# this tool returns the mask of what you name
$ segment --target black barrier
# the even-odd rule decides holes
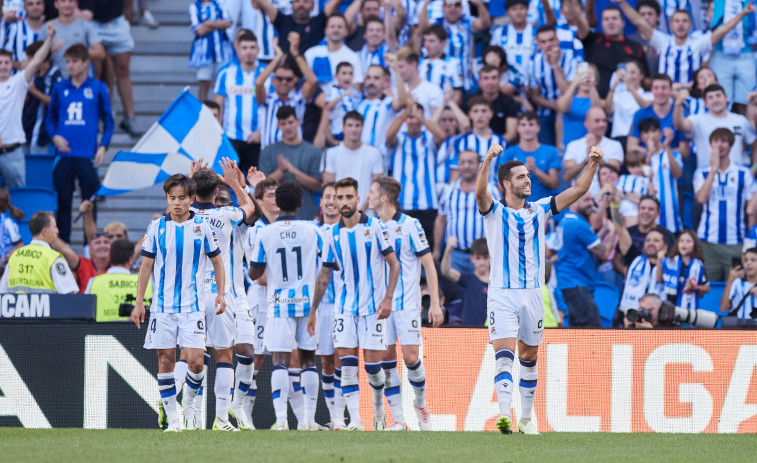
[[[132,323],[110,323],[74,322],[62,324],[31,322],[0,323],[0,393],[6,405],[0,418],[0,426],[103,428],[157,428],[156,402],[159,396],[157,388],[157,357],[155,352],[143,348],[146,324],[139,331]],[[257,376],[258,396],[262,399],[256,402],[253,411],[253,420],[256,427],[266,429],[275,422],[275,415],[271,401],[270,380],[272,365],[268,356]],[[208,371],[207,405],[207,427],[211,427],[215,413],[213,388],[214,380],[214,366],[212,360]],[[329,420],[326,404],[320,395],[315,419],[322,424]],[[297,423],[290,415],[290,427]]]

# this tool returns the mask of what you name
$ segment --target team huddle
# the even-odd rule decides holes
[[[421,281],[431,294],[427,317],[434,327],[443,323],[436,268],[420,221],[397,210],[402,185],[391,177],[375,176],[365,202],[358,195],[358,182],[350,177],[323,185],[319,220],[297,220],[304,192],[296,182],[277,183],[251,167],[246,178],[233,161],[220,162],[223,175],[194,162],[189,176],[175,174],[164,182],[168,212],[151,223],[145,235],[133,320],[139,328],[144,321],[143,295],[150,279],[155,287],[144,348],[157,350],[159,363],[160,421],[166,432],[201,428],[200,409],[210,354],[216,356],[214,431],[253,430],[252,412],[257,394],[256,375],[266,355],[272,355],[271,395],[276,416],[273,430],[288,430],[288,404],[293,408],[298,430],[364,430],[360,414],[358,349],[363,349],[364,368],[372,391],[375,430],[408,430],[402,405],[396,346],[399,341],[420,430],[433,429],[425,397],[425,368],[419,356],[421,337]],[[531,416],[537,380],[536,358],[543,331],[544,306],[538,288],[544,284],[544,225],[549,217],[560,212],[587,193],[603,153],[597,146],[590,149],[588,166],[575,185],[559,195],[529,202],[531,180],[524,164],[510,160],[498,168],[498,182],[504,193],[503,200],[495,204],[488,189],[489,165],[504,148],[492,145],[479,172],[475,194],[492,257],[487,308],[490,336],[496,359],[495,389],[501,411],[496,427],[504,434],[512,433],[511,403],[513,362],[517,351],[521,367],[520,388],[522,409],[519,431],[526,434],[539,434]],[[320,381],[330,418],[329,426],[321,426],[314,420],[320,384],[315,355],[322,357]],[[394,420],[387,427],[384,397]],[[180,361],[176,361],[176,345],[181,347]],[[177,394],[182,393],[181,411],[177,405]],[[239,204],[231,207],[231,191]],[[245,276],[253,281],[245,292]],[[364,203],[371,213],[358,209]]]

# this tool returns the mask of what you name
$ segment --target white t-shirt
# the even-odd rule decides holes
[[[751,164],[744,149],[744,145],[753,143],[757,137],[750,124],[744,116],[728,111],[725,117],[716,117],[709,113],[703,113],[687,117],[692,122],[693,128],[691,135],[697,155],[697,167],[704,168],[709,166],[711,154],[710,135],[716,128],[727,128],[735,134],[735,142],[730,151],[730,161],[737,165],[747,165]]]
[[[436,108],[442,105],[443,101],[443,91],[436,85],[430,82],[423,80],[416,88],[410,92],[414,100],[422,105],[424,109],[424,116],[426,119],[430,119],[432,115],[432,108]]]
[[[568,144],[563,158],[563,163],[569,160],[572,160],[579,164],[587,158],[587,148],[586,137],[581,138],[573,141]],[[619,142],[606,137],[603,137],[598,146],[602,149],[604,153],[603,162],[608,162],[612,160],[616,160],[622,163],[624,157],[622,145]],[[590,188],[590,192],[596,197],[600,189],[598,178],[598,170]],[[574,184],[579,175],[571,181],[571,185]]]
[[[351,150],[345,147],[343,143],[340,144],[325,151],[322,161],[322,171],[333,174],[336,182],[347,177],[353,178],[358,181],[358,193],[361,205],[365,200],[372,184],[373,175],[379,175],[384,174],[384,165],[382,157],[377,148],[363,143],[357,150]]]
[[[0,137],[2,140],[2,145],[10,145],[18,143],[26,143],[26,138],[22,123],[22,114],[25,98],[30,84],[25,77],[25,72],[19,72],[0,84],[0,117]]]
[[[361,62],[358,54],[345,45],[338,50],[333,52],[329,51],[327,45],[316,45],[308,49],[304,54],[306,61],[317,77],[323,91],[326,92],[329,84],[335,82],[337,66],[342,62],[347,62],[351,64],[353,68],[353,84],[361,84],[363,81],[363,72]]]
[[[614,109],[612,114],[613,120],[611,135],[612,138],[623,137],[627,136],[631,133],[634,115],[640,107],[638,103],[626,86],[622,81],[616,87],[613,94]],[[652,93],[639,88],[638,91],[642,99],[651,101],[654,98]],[[611,78],[611,83],[615,78],[615,73]]]

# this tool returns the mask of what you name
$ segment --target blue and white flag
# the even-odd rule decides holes
[[[114,157],[97,195],[104,196],[117,195],[152,186],[161,183],[173,174],[189,172],[191,162],[203,159],[209,163],[215,171],[221,173],[220,160],[225,157],[238,161],[238,156],[211,111],[185,89],[155,123],[129,152],[121,151]]]

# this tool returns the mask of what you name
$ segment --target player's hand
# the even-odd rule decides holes
[[[492,160],[504,151],[503,147],[500,145],[495,143],[491,145],[491,146],[487,152],[486,157],[487,159]]]
[[[300,34],[296,32],[292,31],[286,36],[290,44],[290,54],[293,56],[299,55],[300,39]]]
[[[752,2],[751,0],[744,6],[743,11],[743,15],[746,16],[750,14],[755,12],[755,7]]]
[[[226,309],[226,307],[225,298],[223,294],[219,292],[216,297],[215,301],[216,315],[219,315],[223,313]]]
[[[64,137],[60,135],[56,135],[52,138],[52,142],[59,151],[65,153],[70,153],[71,151],[68,141]]]
[[[315,334],[316,319],[315,315],[316,311],[315,310],[311,310],[307,320],[307,331],[310,336],[314,336]]]
[[[141,329],[141,325],[144,321],[144,317],[146,312],[143,302],[136,302],[131,314],[131,319],[136,325],[138,329]]]
[[[221,159],[220,164],[224,175],[220,176],[221,181],[227,185],[232,186],[232,185],[237,186],[238,180],[236,163],[229,158],[225,157]]]
[[[201,158],[199,160],[195,161],[191,161],[190,167],[189,178],[192,178],[194,175],[196,173],[200,170],[207,167],[208,163]]]
[[[599,163],[602,159],[604,154],[602,150],[602,149],[597,146],[592,146],[589,153],[589,159],[594,162]]]
[[[432,304],[429,308],[428,314],[428,318],[434,328],[441,326],[444,321],[444,316],[442,310],[438,304]]]
[[[384,297],[379,304],[377,312],[378,318],[379,320],[388,318],[387,317],[391,314],[392,300],[391,298]]]
[[[732,282],[736,279],[739,278],[743,278],[745,274],[744,270],[743,269],[740,265],[733,268],[729,271],[728,280]]]
[[[101,166],[104,160],[106,152],[107,149],[103,146],[100,146],[97,151],[94,158],[93,165],[94,168],[97,168]]]
[[[257,185],[257,184],[266,178],[265,174],[261,172],[254,165],[248,169],[247,176],[247,182],[253,190]]]

